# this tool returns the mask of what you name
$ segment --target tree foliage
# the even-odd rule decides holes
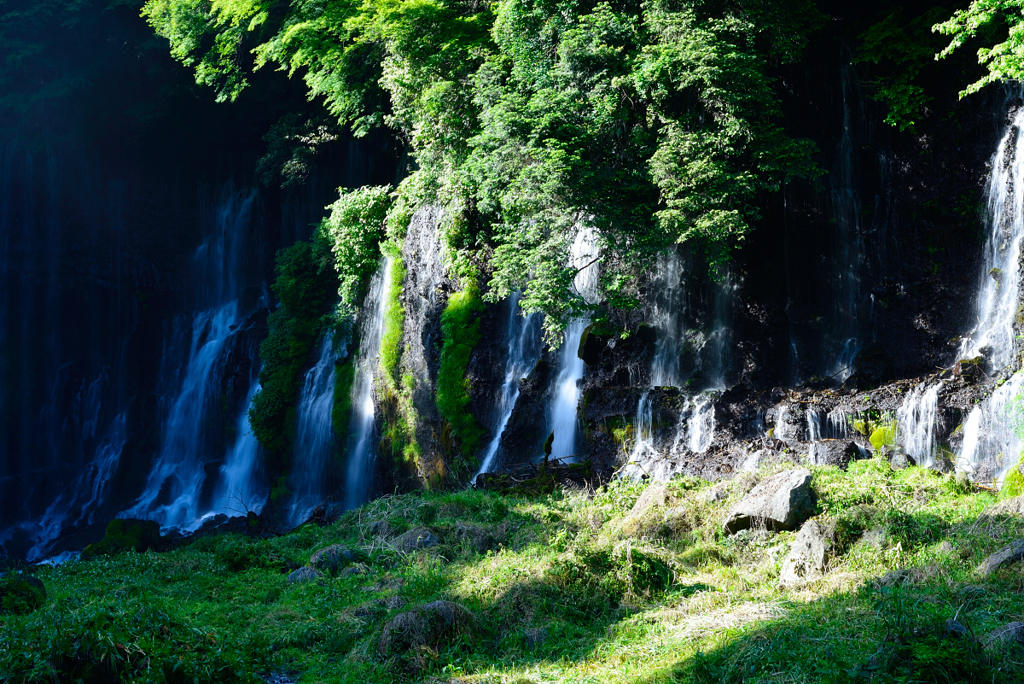
[[[613,306],[635,302],[637,280],[650,256],[677,242],[697,242],[715,264],[725,261],[758,220],[757,198],[791,177],[813,174],[812,145],[784,135],[771,67],[795,59],[820,17],[810,0],[614,0],[498,0],[476,4],[457,0],[298,0],[290,3],[254,0],[150,0],[144,13],[159,33],[170,40],[176,57],[195,67],[198,81],[216,86],[221,97],[234,97],[245,84],[247,59],[256,67],[273,66],[304,77],[311,98],[321,98],[330,112],[359,135],[378,125],[388,126],[409,141],[419,168],[398,191],[447,207],[450,219],[443,231],[449,268],[458,278],[490,277],[489,298],[499,298],[522,288],[524,310],[547,312],[550,333],[590,306],[570,292],[569,246],[584,223],[601,232],[602,287]]]
[[[957,10],[947,21],[934,25],[933,30],[950,38],[950,43],[939,53],[938,58],[945,58],[974,38],[982,37],[987,46],[978,49],[978,62],[988,70],[982,78],[967,86],[960,94],[961,98],[974,93],[989,84],[1024,78],[1024,0],[973,0],[968,8]]]

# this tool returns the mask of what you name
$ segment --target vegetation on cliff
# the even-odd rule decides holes
[[[329,248],[322,236],[311,242],[300,242],[279,252],[275,268],[277,277],[271,288],[281,305],[268,316],[269,335],[260,346],[262,366],[260,374],[261,389],[254,397],[249,416],[251,426],[257,438],[271,453],[278,467],[289,464],[295,433],[296,409],[303,376],[312,347],[325,334],[330,334],[326,320],[334,303],[337,277],[331,265]]]
[[[813,175],[812,144],[785,136],[771,66],[794,60],[821,16],[807,0],[778,3],[673,1],[564,3],[512,0],[472,5],[444,0],[296,3],[287,6],[254,0],[152,0],[143,11],[158,33],[170,40],[174,55],[195,68],[197,81],[214,86],[221,98],[234,98],[246,85],[250,68],[275,67],[304,77],[311,97],[321,98],[332,114],[359,133],[384,124],[410,142],[418,168],[400,190],[417,194],[417,201],[444,204],[453,218],[443,235],[452,267],[486,253],[491,299],[522,289],[524,310],[545,312],[551,334],[588,304],[571,294],[568,250],[580,221],[594,224],[602,235],[604,288],[615,305],[634,303],[638,276],[651,255],[678,241],[696,241],[715,264],[723,261],[758,219],[758,196],[791,177]]]

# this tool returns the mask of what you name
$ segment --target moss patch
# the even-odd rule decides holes
[[[469,410],[470,396],[470,382],[466,375],[471,355],[481,336],[479,315],[484,309],[477,281],[471,280],[462,291],[452,294],[441,318],[443,344],[437,382],[436,400],[440,414],[450,428],[453,441],[465,459],[475,455],[484,432]]]

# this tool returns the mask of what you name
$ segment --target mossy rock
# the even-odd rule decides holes
[[[887,446],[891,446],[895,445],[897,433],[897,425],[894,423],[887,423],[876,427],[872,432],[869,439],[875,450],[878,451]]]
[[[43,582],[33,576],[11,572],[0,576],[0,613],[27,614],[35,611],[45,603],[47,596]]]
[[[1024,455],[1021,460],[1007,472],[1003,481],[1000,491],[1000,498],[1007,499],[1017,497],[1024,494],[1024,473],[1021,472],[1024,467]]]
[[[159,524],[153,521],[128,519],[115,519],[108,524],[104,538],[100,541],[85,547],[82,553],[83,560],[102,555],[114,555],[128,550],[132,550],[140,553],[152,549],[158,548],[161,540]]]

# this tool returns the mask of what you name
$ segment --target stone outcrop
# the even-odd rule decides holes
[[[811,485],[811,472],[805,469],[796,469],[783,472],[765,479],[756,486],[730,511],[724,524],[725,531],[731,534],[747,528],[762,526],[772,530],[793,530],[814,513],[815,498]]]
[[[1018,540],[989,556],[981,565],[977,571],[984,577],[990,576],[1004,566],[1018,562],[1024,558],[1024,540]]]
[[[808,520],[802,526],[783,564],[780,576],[780,585],[791,587],[820,578],[826,570],[833,553],[832,534],[828,528],[815,520]]]
[[[350,549],[341,545],[332,545],[314,552],[310,558],[309,565],[315,569],[330,574],[334,574],[357,560],[357,554]]]

